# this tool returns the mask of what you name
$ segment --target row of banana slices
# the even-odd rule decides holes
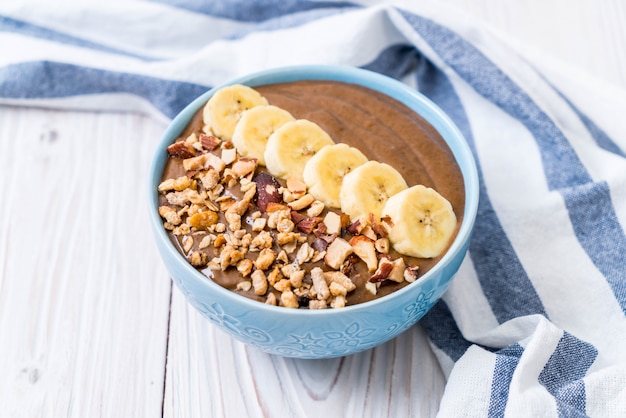
[[[323,129],[313,122],[305,119],[296,119],[286,110],[272,105],[257,91],[247,86],[236,84],[219,89],[209,100],[203,110],[204,123],[209,126],[214,135],[225,140],[230,140],[243,157],[254,158],[274,176],[284,179],[294,178],[302,181],[307,185],[309,193],[329,207],[338,209],[350,216],[353,221],[373,215],[377,219],[387,216],[393,221],[388,237],[395,250],[404,255],[423,258],[437,257],[447,246],[456,228],[457,219],[450,203],[435,190],[419,185],[409,187],[401,174],[390,165],[368,159],[360,150],[343,143],[336,143]]]

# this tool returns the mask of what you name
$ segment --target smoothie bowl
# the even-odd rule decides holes
[[[149,173],[150,218],[160,253],[174,282],[192,306],[217,326],[241,341],[270,353],[297,358],[327,358],[347,355],[368,349],[390,340],[416,323],[444,294],[467,252],[478,204],[477,168],[465,140],[447,116],[425,97],[396,80],[366,70],[332,66],[299,66],[274,69],[251,74],[218,86],[194,100],[172,121],[160,142]]]

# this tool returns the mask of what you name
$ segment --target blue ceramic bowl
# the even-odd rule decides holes
[[[478,198],[478,181],[476,165],[471,152],[462,135],[449,118],[428,99],[400,82],[377,73],[349,67],[329,66],[298,66],[273,69],[251,74],[231,81],[227,84],[241,83],[252,87],[261,85],[302,80],[333,80],[358,84],[384,93],[412,108],[435,127],[451,148],[463,174],[466,200],[463,221],[459,232],[451,247],[438,264],[413,283],[387,296],[368,302],[339,309],[315,310],[299,310],[273,306],[251,300],[221,287],[192,267],[170,242],[158,213],[158,198],[157,189],[167,157],[166,149],[179,135],[193,116],[221,86],[216,87],[194,100],[176,117],[163,135],[152,163],[149,176],[149,205],[151,222],[161,256],[173,280],[189,302],[212,323],[243,342],[272,354],[301,358],[328,358],[348,355],[372,348],[395,337],[415,324],[441,297],[458,270],[466,254],[477,210]]]

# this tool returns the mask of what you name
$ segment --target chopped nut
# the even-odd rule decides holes
[[[331,308],[342,308],[346,306],[346,300],[345,296],[339,295],[332,300],[330,304]]]
[[[213,169],[209,169],[209,170],[204,173],[204,174],[200,176],[200,181],[201,181],[204,188],[208,190],[213,189],[219,182],[219,173]]]
[[[192,132],[185,140],[185,142],[192,145],[198,142],[199,140],[195,132]]]
[[[265,303],[269,305],[271,305],[276,306],[277,304],[276,296],[272,293],[270,292],[267,296]]]
[[[193,182],[189,177],[185,176],[182,176],[174,180],[174,184],[173,186],[174,190],[179,191],[181,191],[188,188],[195,188],[193,187],[192,187],[195,180]]]
[[[292,291],[286,291],[281,293],[281,302],[284,307],[291,308],[298,308],[299,306],[298,300],[297,298]]]
[[[268,281],[263,271],[258,269],[253,272],[251,276],[252,282],[254,289],[254,293],[257,295],[263,295],[267,292],[268,288]]]
[[[205,168],[205,165],[209,154],[203,154],[195,156],[183,160],[183,167],[185,171],[198,170]]]
[[[252,224],[252,231],[257,232],[262,231],[265,227],[267,221],[266,218],[260,217],[255,219],[254,220]]]
[[[216,232],[220,233],[225,232],[226,228],[225,224],[221,223],[217,223],[215,226],[215,232]]]
[[[175,189],[174,188],[174,183],[175,179],[171,178],[165,180],[159,184],[158,189],[159,192],[164,192]]]
[[[319,200],[315,200],[309,207],[306,212],[308,217],[316,217],[322,213],[325,208],[325,204]]]
[[[279,191],[280,185],[274,177],[267,173],[262,172],[254,176],[253,180],[257,185],[257,192],[256,203],[260,211],[265,212],[267,211],[267,207],[269,203],[278,203],[283,200]]]
[[[195,267],[202,267],[206,265],[208,261],[208,256],[204,253],[199,251],[195,251],[190,255],[189,260],[190,264]]]
[[[201,144],[203,149],[210,151],[212,151],[220,145],[221,141],[221,140],[216,137],[212,135],[200,134],[199,140]]]
[[[370,277],[369,281],[374,283],[383,281],[388,279],[394,267],[394,263],[387,258],[381,258],[377,269],[374,274]]]
[[[282,200],[286,203],[294,202],[295,198],[291,192],[286,188],[281,187],[279,190],[282,195]]]
[[[316,293],[318,299],[326,299],[330,296],[330,292],[323,273],[322,268],[316,267],[311,270],[311,277]]]
[[[217,213],[209,210],[210,211],[198,212],[193,215],[189,217],[188,222],[191,226],[199,230],[206,230],[212,225],[216,224],[219,218]]]
[[[275,286],[275,284],[279,281],[283,279],[283,276],[278,266],[275,266],[271,272],[267,275],[268,281],[271,286]]]
[[[268,231],[261,231],[257,236],[253,238],[250,247],[250,251],[257,251],[266,248],[270,248],[273,243],[273,239],[271,235]]]
[[[222,234],[221,234],[217,236],[213,242],[213,244],[216,249],[220,247],[225,244],[226,244],[226,239],[224,235]]]
[[[388,277],[388,279],[396,282],[400,283],[404,281],[404,274],[406,267],[404,259],[401,256],[393,261],[393,268],[391,272]]]
[[[322,218],[318,217],[308,217],[304,219],[297,223],[297,229],[302,232],[306,234],[311,234],[316,226],[317,225],[322,221]]]
[[[326,309],[327,308],[327,304],[326,300],[310,300],[309,303],[309,309],[316,310],[322,309]]]
[[[286,181],[287,188],[291,193],[296,200],[302,197],[306,194],[307,188],[306,184],[304,182],[294,178],[288,178]]]
[[[238,283],[237,282],[236,289],[239,290],[244,291],[246,292],[250,290],[252,286],[252,283],[249,281],[245,280]]]
[[[190,233],[191,232],[190,229],[189,225],[185,224],[180,224],[182,225],[176,226],[172,232],[175,235],[186,235]]]
[[[221,251],[220,256],[220,266],[223,271],[227,269],[230,265],[235,265],[244,258],[244,254],[229,244],[226,244]]]
[[[159,207],[159,215],[172,225],[179,225],[182,221],[181,217],[180,216],[173,208],[166,206],[163,206]]]
[[[194,203],[203,203],[204,199],[196,190],[190,189],[184,189],[186,190],[170,192],[166,194],[166,198],[169,204],[177,206],[183,206],[189,202]]]
[[[252,235],[249,233],[245,233],[241,238],[240,242],[240,246],[247,248],[251,245],[252,239]]]
[[[339,284],[349,292],[350,292],[356,289],[356,286],[352,280],[340,271],[328,271],[323,273],[325,279],[329,285],[333,283]]]
[[[251,272],[254,264],[252,260],[245,258],[244,258],[237,263],[237,270],[242,276],[243,277],[247,277]]]
[[[338,237],[326,248],[326,254],[324,258],[325,263],[330,267],[336,270],[338,270],[342,265],[347,256],[351,254],[354,250],[352,246],[345,240],[342,238]]]
[[[300,266],[294,263],[290,263],[292,264],[287,264],[281,268],[281,272],[285,277],[290,278],[291,274],[300,270]]]
[[[207,168],[211,167],[221,174],[222,170],[223,172],[226,165],[222,159],[211,153],[208,153],[203,155],[207,156],[204,167]]]
[[[190,158],[196,155],[197,151],[193,147],[192,145],[185,142],[177,142],[167,147],[167,151],[170,156],[176,158],[185,159]]]
[[[238,214],[234,212],[227,211],[225,214],[225,218],[228,223],[228,226],[231,231],[235,231],[241,229],[241,216]]]
[[[232,165],[232,171],[239,177],[243,177],[250,173],[254,172],[257,166],[257,158],[241,158]]]
[[[305,270],[299,270],[292,272],[289,277],[289,280],[291,284],[294,288],[299,288],[302,286],[304,277],[305,275]]]
[[[329,286],[329,290],[331,294],[331,295],[336,296],[346,296],[347,292],[346,288],[342,286],[342,285],[336,282],[332,282]]]
[[[276,228],[280,233],[288,233],[293,231],[294,227],[294,223],[291,219],[287,218],[284,218],[279,221],[278,222]]]
[[[375,241],[375,245],[376,251],[377,251],[382,254],[388,254],[390,247],[390,243],[388,238],[384,237],[380,238]]]
[[[288,232],[284,233],[280,232],[280,233],[276,234],[277,243],[281,246],[283,246],[289,243],[293,242],[297,242],[298,238],[300,234],[296,232]]]
[[[256,268],[259,270],[265,270],[271,266],[275,259],[276,255],[274,251],[270,248],[262,249],[254,263]]]
[[[315,250],[309,246],[309,244],[305,242],[300,247],[296,255],[295,263],[300,264],[300,265],[305,263],[309,261],[313,256],[315,252]]]
[[[183,246],[183,250],[185,254],[190,252],[189,251],[192,249],[194,242],[194,241],[193,237],[189,236],[185,236],[182,241]]]
[[[310,261],[313,263],[316,263],[322,260],[323,260],[324,257],[326,253],[326,251],[319,251],[315,250],[314,254]]]
[[[353,247],[354,253],[360,257],[366,264],[369,271],[372,272],[376,270],[378,266],[378,260],[373,240],[361,235],[357,235],[350,239],[349,244]]]
[[[329,211],[324,218],[323,222],[327,229],[327,234],[339,234],[341,231],[341,219],[339,215],[334,212]]]
[[[203,249],[209,247],[213,241],[216,237],[215,236],[210,234],[211,235],[208,235],[204,236],[198,246],[198,249]]]
[[[308,194],[305,194],[305,195],[298,199],[292,202],[288,203],[288,206],[293,210],[297,210],[295,211],[301,210],[309,206],[315,199],[312,195]]]
[[[221,160],[227,165],[229,165],[235,161],[237,156],[237,152],[236,148],[225,148],[227,149],[222,149],[221,156]]]
[[[279,261],[280,261],[286,264],[290,262],[289,261],[287,254],[285,250],[281,250],[278,255],[276,260]]]
[[[275,282],[273,286],[277,291],[282,292],[289,290],[291,290],[291,283],[289,279],[282,278],[276,282]]]
[[[370,225],[366,225],[361,231],[361,235],[362,235],[368,238],[373,241],[375,241],[379,238],[378,237]]]
[[[377,293],[378,287],[378,283],[376,283],[368,281],[368,282],[365,283],[365,288],[367,291],[373,295],[376,295]]]
[[[404,279],[408,282],[411,283],[417,280],[418,276],[418,274],[419,266],[415,265],[410,265],[406,267],[406,268],[403,275]]]

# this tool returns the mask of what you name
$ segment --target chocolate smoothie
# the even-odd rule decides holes
[[[306,119],[316,123],[327,132],[336,143],[345,143],[360,150],[369,159],[389,164],[400,172],[409,186],[420,184],[435,189],[450,202],[458,221],[455,236],[462,223],[465,204],[464,185],[461,172],[447,144],[430,124],[401,103],[373,90],[357,85],[331,81],[299,81],[254,87],[272,105],[285,109],[297,119]],[[251,273],[235,265],[225,268],[216,266],[221,251],[213,245],[216,236],[229,233],[228,228],[212,228],[209,232],[200,228],[175,227],[171,224],[167,227],[172,241],[182,254],[211,280],[228,289],[261,302],[267,302],[269,293],[274,293],[278,301],[281,293],[270,285],[266,294],[259,294],[250,286],[242,286],[242,281],[250,281]],[[347,306],[357,304],[386,295],[407,285],[408,281],[383,280],[377,284],[375,294],[366,286],[373,274],[367,268],[364,262],[354,255],[349,256],[341,269],[356,287],[345,296]],[[184,154],[182,158],[168,158],[161,181],[187,177],[198,192],[202,190],[202,170],[186,170],[183,166],[183,159],[190,156]],[[428,259],[414,258],[400,255],[391,248],[384,258],[395,259],[403,257],[406,265],[416,267],[417,280],[437,263],[443,255]],[[256,195],[242,217],[241,228],[254,237],[260,232],[252,230],[255,219],[267,215],[258,209]],[[176,141],[182,142],[194,135],[210,142],[203,133],[203,119],[201,109]],[[327,270],[324,259],[303,263],[305,288],[312,287],[311,270],[316,267]],[[319,240],[324,231],[304,231],[298,228],[304,237],[300,240],[321,251],[327,247],[319,247]],[[231,201],[240,201],[245,194],[240,183],[229,185],[222,181],[225,186],[224,195],[232,197]],[[158,201],[162,207],[169,207],[180,212],[181,206],[173,205],[163,190]],[[299,307],[308,308],[310,298],[305,291],[296,293]],[[342,218],[343,226],[339,236],[349,241],[352,235],[349,222]],[[259,165],[247,178],[257,182],[259,173],[268,171]],[[245,251],[243,257],[255,261],[259,251]],[[223,142],[210,152],[218,156],[223,149],[230,146]],[[218,224],[229,225],[223,213],[217,210]],[[291,212],[294,222],[306,218],[306,214]],[[293,262],[298,252],[297,248],[287,254],[288,262]],[[329,210],[340,213],[337,209],[325,208],[317,217],[322,219]],[[213,235],[212,245],[201,244],[207,235]],[[197,145],[195,151],[188,147],[189,152],[208,152]],[[274,243],[272,248],[277,255],[282,247]],[[287,260],[278,261],[280,267],[287,264]],[[285,181],[275,179],[284,188]],[[185,213],[181,214],[184,223]]]

